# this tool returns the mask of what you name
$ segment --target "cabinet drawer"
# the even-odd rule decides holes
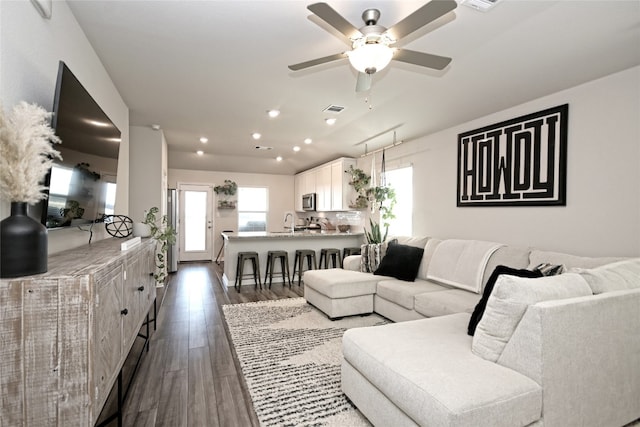
[[[98,288],[95,309],[96,352],[95,357],[95,382],[98,392],[95,398],[100,402],[104,402],[117,375],[122,353],[122,326],[121,315],[122,306],[123,266],[119,264],[108,272],[95,278]]]

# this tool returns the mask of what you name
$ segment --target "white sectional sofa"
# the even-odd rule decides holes
[[[343,271],[318,270],[305,273],[305,298],[331,317],[376,312],[398,323],[381,326],[348,330],[343,337],[342,389],[365,416],[377,426],[621,426],[640,418],[640,259],[588,258],[534,249],[480,243],[490,249],[481,256],[465,254],[465,242],[435,239],[398,239],[400,243],[425,247],[415,283],[351,270],[359,267],[359,258],[347,257]],[[531,268],[543,263],[563,265],[568,273],[535,279],[499,276],[474,336],[466,334],[471,314],[481,296],[482,289],[497,264],[518,268]],[[447,275],[446,268],[464,271]],[[448,251],[437,250],[443,243]],[[478,263],[471,269],[465,263]]]

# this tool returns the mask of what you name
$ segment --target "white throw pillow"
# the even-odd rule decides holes
[[[632,259],[613,263],[591,269],[574,268],[572,271],[580,274],[587,282],[590,286],[594,294],[598,294],[613,291],[640,288],[640,257]]]
[[[499,276],[482,318],[477,327],[472,342],[472,352],[477,355],[489,361],[496,362],[513,334],[529,305],[544,301],[592,295],[591,289],[583,277],[578,274],[568,273],[562,275],[538,278],[524,278],[506,275]]]

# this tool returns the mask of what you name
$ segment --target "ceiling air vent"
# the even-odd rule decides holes
[[[332,104],[333,105],[330,105],[323,110],[323,112],[328,112],[332,113],[337,114],[341,113],[345,108],[345,107]]]
[[[502,0],[462,0],[461,4],[463,4],[474,9],[484,12],[488,11]]]
[[[273,148],[274,147],[266,146],[257,145],[256,144],[255,149],[260,150],[272,150]]]

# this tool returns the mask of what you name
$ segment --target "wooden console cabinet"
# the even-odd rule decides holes
[[[152,274],[154,270],[155,241],[146,238],[140,245],[124,251],[120,250],[121,239],[106,239],[49,257],[48,272],[40,275],[0,280],[0,391],[1,395],[0,426],[90,426],[94,425],[117,378],[120,370],[155,299],[156,289]]]

